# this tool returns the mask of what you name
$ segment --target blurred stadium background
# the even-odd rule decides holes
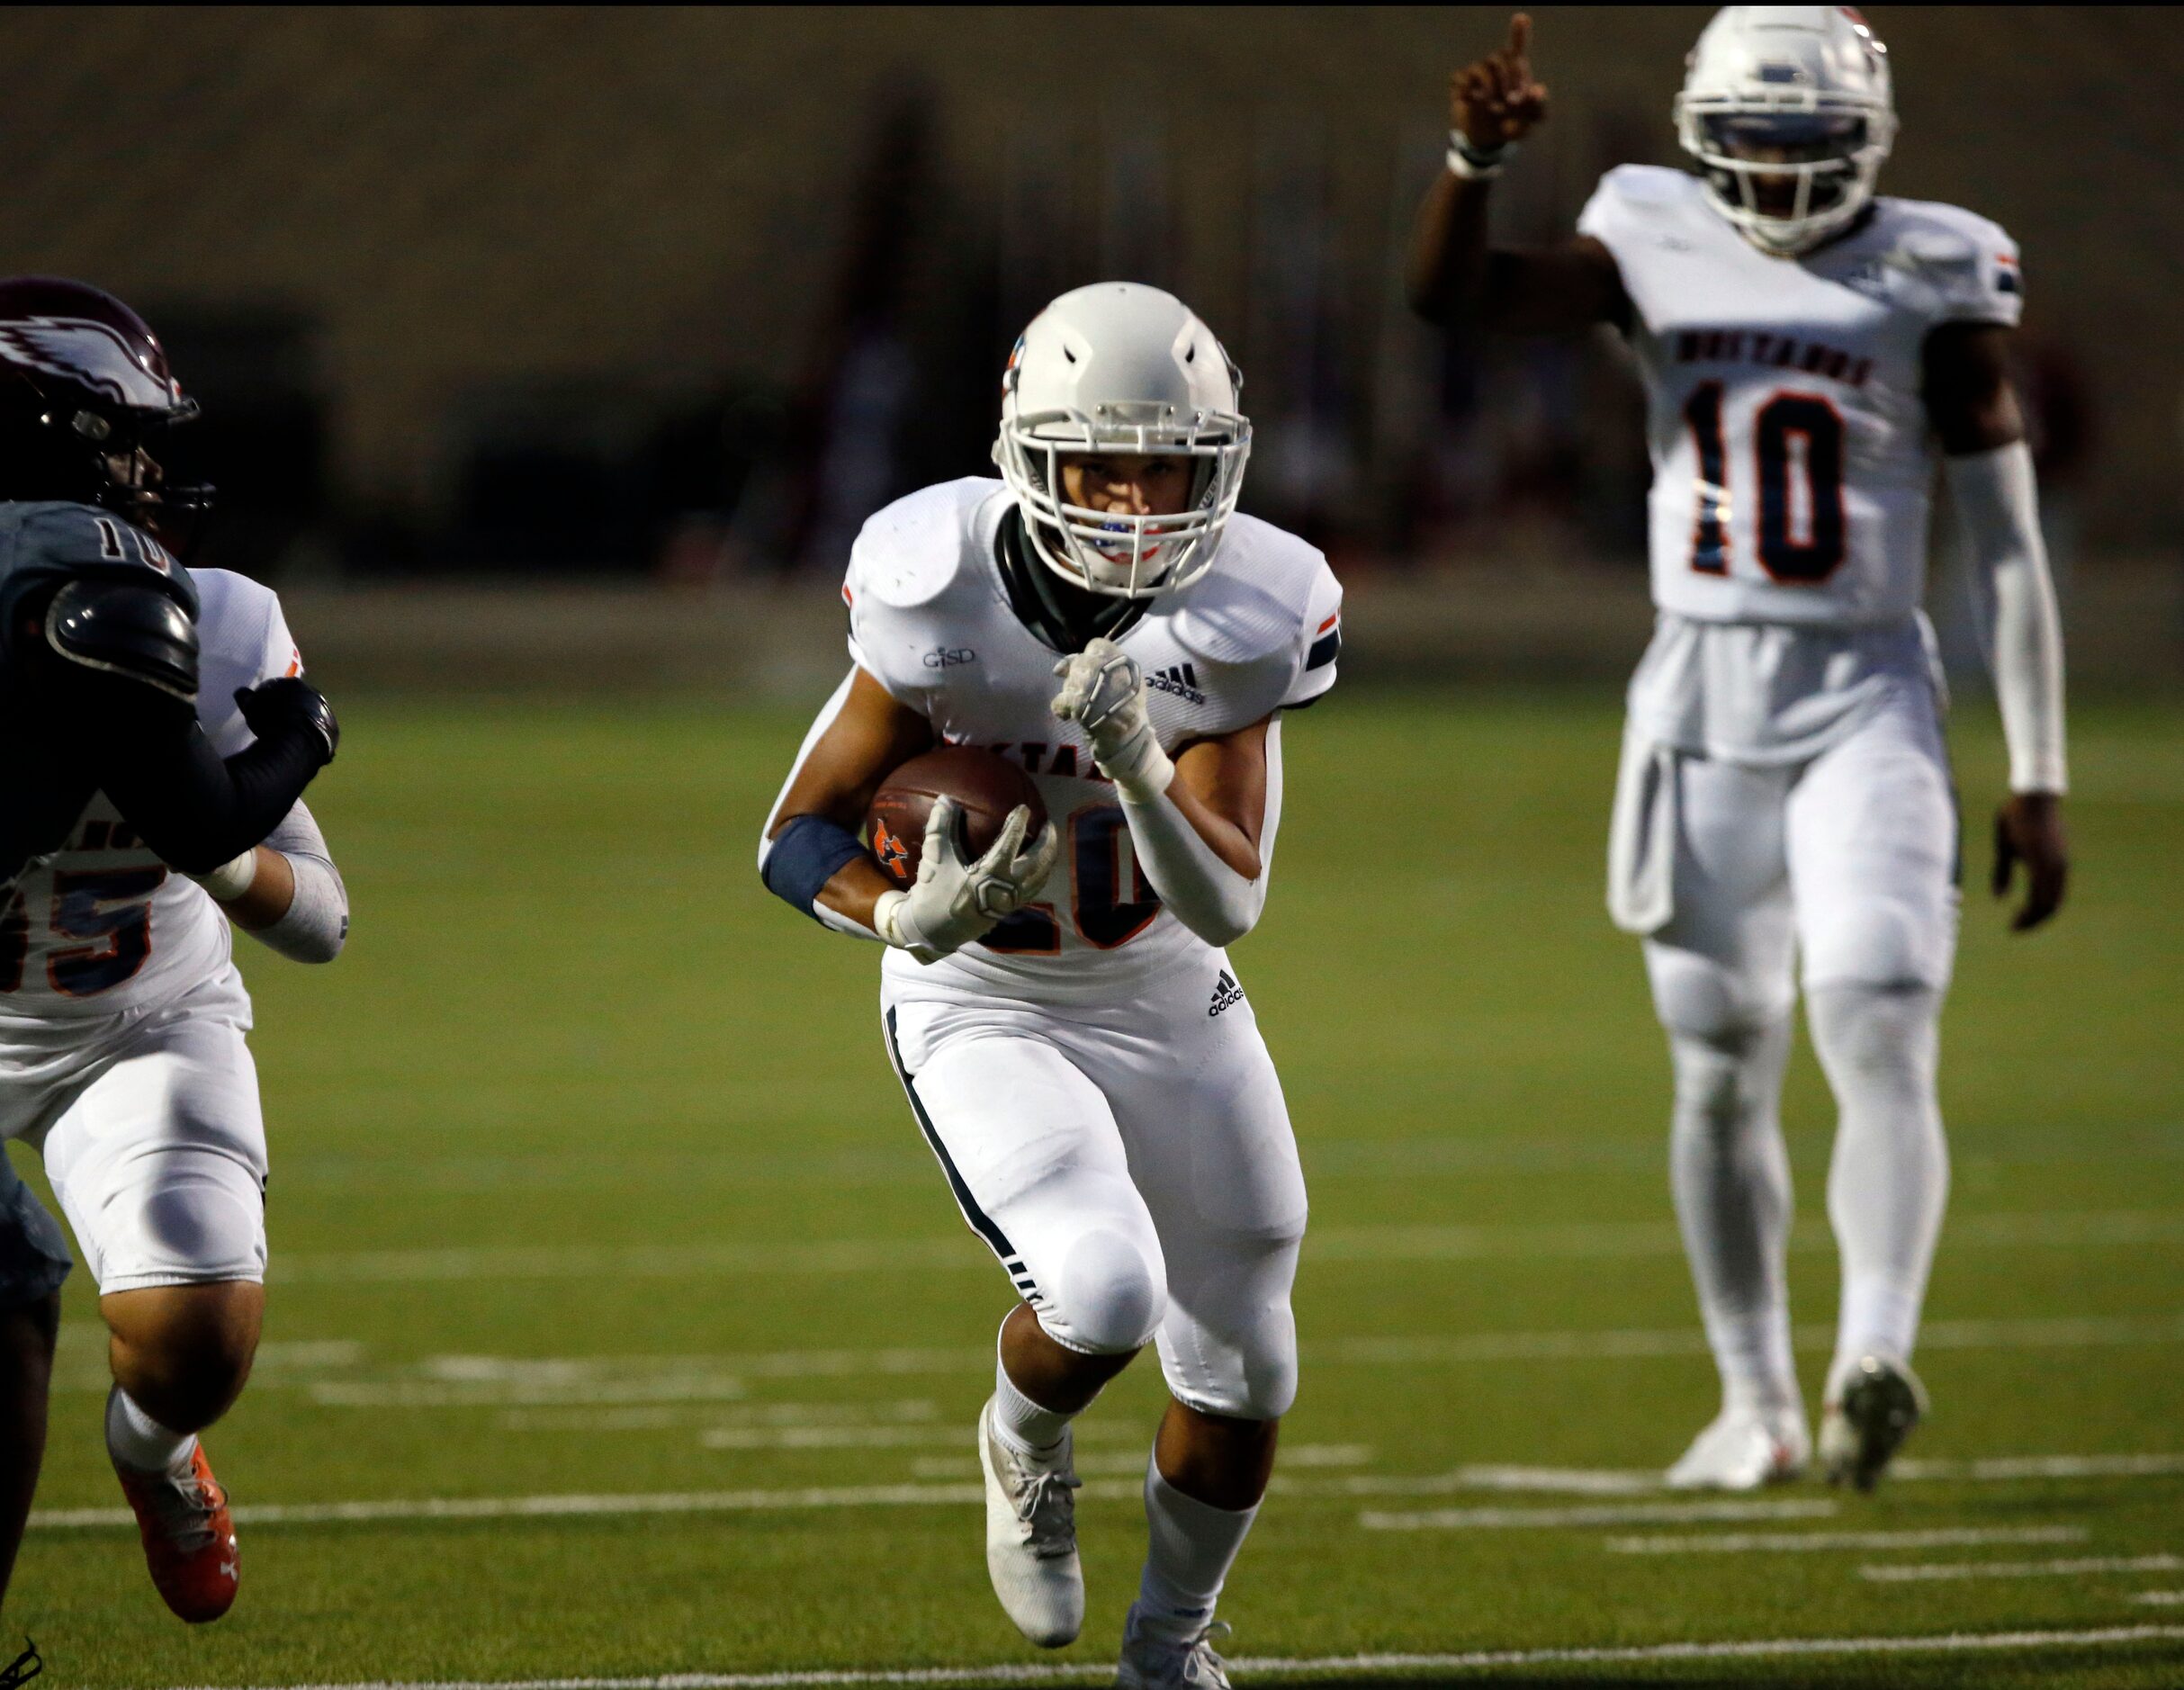
[[[1865,1504],[1811,1490],[1662,1536],[1649,1479],[1713,1406],[1660,1164],[1667,1080],[1635,955],[1598,908],[1618,688],[1646,638],[1638,397],[1611,340],[1478,345],[1414,322],[1398,281],[1412,209],[1443,152],[1445,74],[1503,31],[1502,11],[1173,9],[1,11],[4,267],[92,279],[142,308],[208,411],[196,444],[226,510],[202,556],[274,583],[349,736],[314,801],[350,880],[358,928],[334,970],[292,969],[245,946],[273,1143],[274,1299],[257,1380],[211,1443],[246,1513],[246,1595],[229,1622],[185,1635],[146,1588],[97,1440],[103,1344],[84,1274],[71,1284],[42,1509],[8,1603],[68,1684],[258,1685],[1029,1661],[985,1594],[966,1435],[1002,1286],[954,1216],[876,1047],[869,951],[802,930],[750,872],[757,823],[804,721],[842,669],[837,576],[863,516],[921,481],[983,471],[1009,343],[1052,293],[1110,274],[1174,287],[1232,346],[1260,437],[1244,502],[1325,544],[1349,587],[1344,693],[1293,733],[1281,889],[1239,963],[1282,1065],[1316,1196],[1299,1303],[1308,1377],[1278,1494],[1225,1605],[1248,1656],[2161,1626],[2180,1581],[2183,1097],[2174,870],[2184,827],[2184,22],[2162,9],[1886,9],[1905,129],[1883,189],[1971,204],[2020,238],[2027,274],[2027,372],[2071,644],[2080,882],[2058,927],[2023,946],[1973,898],[1944,1073],[1958,1178],[1922,1362],[1938,1404],[1913,1479]],[[1536,47],[1556,109],[1500,196],[1511,236],[1552,239],[1613,162],[1676,159],[1667,107],[1703,8],[1545,8]],[[1092,1625],[1065,1667],[1096,1678],[1140,1552],[1134,1490],[1158,1382],[1141,1365],[1085,1423]],[[2184,1638],[1895,1658],[1893,1685],[2173,1685]],[[1836,1295],[1820,1200],[1831,1110],[1802,1056],[1786,1104],[1802,1207],[1793,1272],[1809,1377]],[[1874,1683],[1870,1658],[1554,1665],[1620,1681]],[[1858,1567],[1857,1533],[1882,1525],[2035,1572],[2022,1578]],[[1833,1553],[1708,1554],[1701,1533],[1834,1519]],[[2002,785],[1992,717],[1973,706],[1955,729],[1968,816]],[[1418,844],[1358,895],[1360,825]],[[1961,581],[1941,580],[1933,604],[1973,693]]]
[[[1242,364],[1260,441],[1245,502],[1325,544],[1353,588],[1352,682],[1401,670],[1619,671],[1644,625],[1639,405],[1612,339],[1478,345],[1416,323],[1399,297],[1399,255],[1419,190],[1438,165],[1447,68],[1495,37],[1504,14],[1487,8],[1241,12],[1182,7],[1112,10],[110,10],[16,9],[0,19],[0,48],[36,71],[0,113],[0,214],[13,269],[89,276],[144,308],[209,412],[197,444],[228,504],[212,553],[290,593],[329,685],[801,687],[835,659],[823,589],[865,514],[912,485],[983,467],[1006,347],[1045,299],[1091,276],[1122,274],[1171,287],[1200,309]],[[2184,27],[2162,9],[1901,8],[1880,15],[1897,67],[1905,131],[1883,187],[1969,203],[2010,228],[2027,255],[2027,380],[2080,683],[2168,683],[2184,668],[2184,319],[2176,312],[2184,189],[2174,138]],[[1539,26],[1555,114],[1500,198],[1510,236],[1555,238],[1611,163],[1676,157],[1667,113],[1700,7],[1551,9]]]

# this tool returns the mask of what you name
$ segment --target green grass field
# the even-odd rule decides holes
[[[209,1444],[244,1514],[245,1594],[222,1624],[185,1631],[151,1592],[99,1442],[103,1350],[85,1277],[71,1284],[47,1476],[4,1623],[36,1634],[56,1685],[166,1686],[582,1679],[1056,1663],[1087,1682],[1110,1669],[1142,1547],[1137,1484],[1160,1395],[1148,1356],[1081,1423],[1086,1638],[1057,1658],[1022,1644],[987,1593],[971,1435],[1007,1281],[957,1216],[882,1056],[872,950],[825,934],[762,894],[751,868],[755,829],[803,724],[784,713],[355,707],[341,762],[313,798],[348,874],[356,925],[342,961],[310,972],[246,946],[274,1153],[272,1308],[256,1381]],[[1270,915],[1237,957],[1286,1081],[1314,1197],[1298,1300],[1305,1375],[1281,1474],[1223,1606],[1243,1661],[1511,1651],[1506,1663],[1290,1665],[1282,1680],[2171,1686],[2184,1681],[2184,713],[2085,708],[2073,724],[2079,881],[2056,929],[2013,940],[1982,893],[1972,896],[1944,1063],[1956,1182],[1919,1362],[1936,1401],[1905,1479],[1868,1499],[1802,1486],[1686,1518],[1644,1484],[1712,1411],[1714,1390],[1667,1201],[1666,1070],[1634,945],[1607,925],[1598,881],[1617,718],[1608,700],[1450,696],[1336,701],[1290,731],[1289,808]],[[1821,1192],[1832,1110],[1802,1049],[1786,1106],[1800,1191],[1793,1274],[1807,1389],[1816,1389],[1836,1300]],[[2071,1634],[1994,1648],[1640,1656],[1653,1644]],[[1973,718],[1955,733],[1968,805],[1982,817],[2001,779],[1992,726]]]

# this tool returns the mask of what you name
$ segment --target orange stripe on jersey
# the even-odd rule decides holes
[[[850,588],[845,582],[840,590],[844,602],[853,607],[854,604],[854,598]]]
[[[1320,625],[1317,632],[1320,634],[1324,634],[1335,626],[1340,618],[1340,612],[1332,615]]]

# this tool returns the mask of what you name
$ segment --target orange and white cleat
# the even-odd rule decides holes
[[[172,1612],[185,1622],[200,1624],[221,1618],[234,1603],[239,1583],[239,1555],[226,1492],[216,1481],[201,1443],[184,1476],[142,1472],[114,1465],[123,1492],[136,1515],[152,1582]]]

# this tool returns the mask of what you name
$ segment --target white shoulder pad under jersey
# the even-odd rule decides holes
[[[900,702],[925,716],[942,742],[987,749],[1026,768],[1063,839],[1056,871],[1029,906],[979,942],[925,969],[892,952],[886,966],[922,984],[1046,1000],[1096,998],[1207,948],[1164,908],[1135,861],[1119,804],[1079,729],[1051,714],[1059,652],[1045,644],[1011,609],[996,555],[1001,531],[1014,505],[1002,482],[985,480],[949,482],[911,496],[874,517],[854,545],[846,583],[852,659]],[[1238,515],[1227,526],[1209,570],[1182,591],[1154,600],[1118,641],[1145,673],[1150,722],[1166,749],[1245,728],[1284,708],[1309,704],[1334,684],[1340,644],[1341,589],[1318,551],[1265,523]]]
[[[102,793],[86,806],[63,850],[23,876],[0,928],[0,1020],[102,1020],[121,1011],[142,1011],[171,1002],[229,968],[232,941],[228,919],[195,883],[168,868],[141,843]],[[193,569],[199,600],[200,676],[197,712],[207,734],[222,755],[233,755],[253,741],[232,697],[236,689],[301,671],[301,661],[274,592],[257,583],[223,570]]]
[[[249,578],[220,569],[193,571],[201,596],[201,663],[198,713],[208,736],[223,755],[232,755],[248,746],[253,737],[234,701],[234,692],[268,679],[302,675],[301,653],[285,621],[277,593]]]
[[[2018,245],[1999,224],[1969,211],[1945,203],[1884,197],[1875,201],[1874,234],[1884,264],[1919,287],[1932,322],[1984,322],[2015,326],[2020,321],[2024,305]]]
[[[1199,581],[1173,598],[1155,600],[1145,624],[1164,623],[1166,635],[1211,678],[1218,676],[1236,726],[1281,709],[1312,704],[1335,685],[1339,657],[1342,589],[1321,552],[1300,539],[1256,517],[1237,514],[1227,524],[1213,566]]]
[[[949,666],[946,653],[963,647],[954,637],[1006,610],[997,578],[975,550],[993,523],[979,519],[1003,488],[992,478],[966,478],[926,488],[897,500],[869,517],[854,543],[841,592],[849,615],[849,645],[851,658],[902,703],[923,711],[930,690]]]
[[[1937,326],[1959,321],[2016,322],[2020,300],[2016,247],[1997,226],[1957,208],[1883,198],[1847,233],[1802,257],[1774,256],[1757,248],[1708,203],[1700,180],[1679,170],[1623,166],[1604,177],[1577,225],[1613,254],[1632,309],[1631,338],[1646,383],[1654,479],[1649,505],[1651,575],[1657,604],[1695,619],[1853,626],[1901,621],[1922,599],[1932,459],[1922,389],[1925,339]]]
[[[984,737],[964,713],[1004,688],[1012,692],[1047,687],[1054,654],[1024,628],[1010,607],[994,560],[998,532],[1012,504],[999,481],[974,478],[928,487],[870,517],[854,545],[842,592],[849,609],[850,657],[902,703],[926,714],[950,740]],[[1334,686],[1340,647],[1341,587],[1318,550],[1263,521],[1239,514],[1229,520],[1210,570],[1182,593],[1155,600],[1120,641],[1147,675],[1155,726],[1166,742],[1230,732],[1283,708],[1308,705]]]

